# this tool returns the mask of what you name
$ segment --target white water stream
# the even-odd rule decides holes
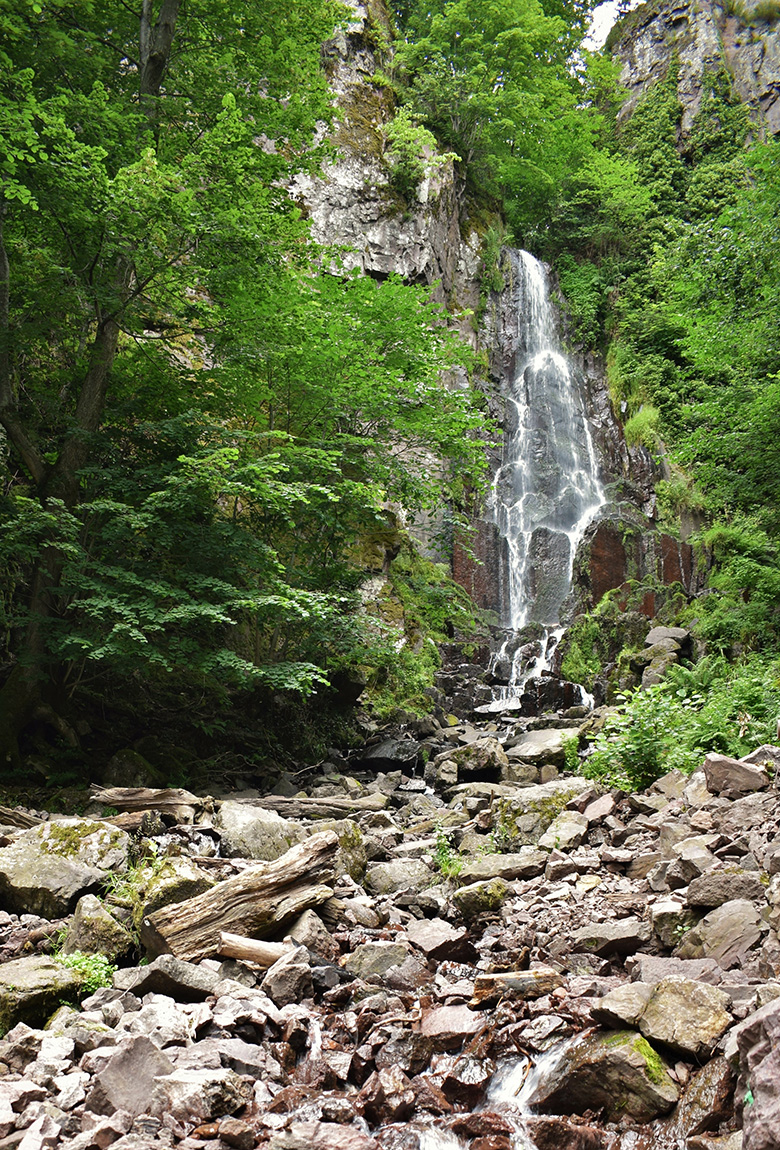
[[[518,368],[508,396],[507,427],[502,464],[495,477],[490,506],[508,553],[508,585],[505,589],[507,624],[516,633],[530,623],[540,624],[544,630],[540,651],[530,662],[523,645],[509,639],[494,661],[513,661],[508,687],[502,689],[502,699],[519,697],[526,683],[550,667],[555,648],[564,630],[560,621],[561,608],[571,588],[575,553],[588,525],[606,501],[579,382],[560,348],[545,266],[524,250],[511,252],[512,275],[516,278]]]

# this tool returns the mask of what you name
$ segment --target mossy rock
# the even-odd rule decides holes
[[[47,956],[32,956],[11,961],[0,966],[0,1035],[5,1034],[20,1021],[34,1028],[42,1028],[51,1015],[65,1002],[75,1003],[80,999],[84,978],[83,974],[77,970],[66,967]]]

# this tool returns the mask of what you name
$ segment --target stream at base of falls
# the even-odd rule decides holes
[[[491,671],[507,685],[497,687],[493,706],[498,710],[520,697],[527,683],[548,671],[564,629],[560,612],[571,590],[575,554],[587,528],[606,501],[579,379],[560,347],[545,265],[525,251],[510,251],[511,287],[517,322],[517,369],[507,397],[506,425],[502,463],[495,476],[489,507],[504,544],[507,560],[502,596],[509,635],[493,659]]]

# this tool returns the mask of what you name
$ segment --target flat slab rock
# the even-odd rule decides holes
[[[704,771],[708,790],[713,794],[722,795],[727,798],[736,798],[752,792],[764,790],[769,787],[770,779],[765,768],[715,753],[709,753],[704,760]]]
[[[628,917],[620,920],[611,920],[599,923],[591,923],[574,930],[571,935],[575,949],[602,956],[617,955],[629,955],[634,953],[649,940],[651,932],[647,924],[634,917]]]
[[[484,1026],[484,1019],[464,1005],[448,1005],[435,1008],[423,1013],[420,1027],[421,1033],[432,1041],[437,1050],[458,1050],[465,1040],[474,1036]]]

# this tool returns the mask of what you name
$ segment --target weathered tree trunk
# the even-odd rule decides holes
[[[280,958],[284,956],[291,948],[288,944],[263,941],[249,938],[223,931],[220,935],[218,951],[221,955],[245,961],[250,961],[262,967],[270,967]]]
[[[380,794],[372,794],[356,799],[343,798],[292,798],[266,795],[259,799],[246,799],[246,805],[256,806],[275,811],[289,818],[341,818],[350,812],[377,811],[385,809],[388,804],[387,796]]]
[[[161,909],[143,920],[141,928],[141,941],[151,954],[172,953],[179,959],[194,961],[219,953],[221,936],[225,931],[250,936],[268,936],[307,909],[332,897],[332,889],[324,884],[333,881],[338,840],[333,832],[324,830],[295,846],[275,861],[258,865],[193,898]]]

